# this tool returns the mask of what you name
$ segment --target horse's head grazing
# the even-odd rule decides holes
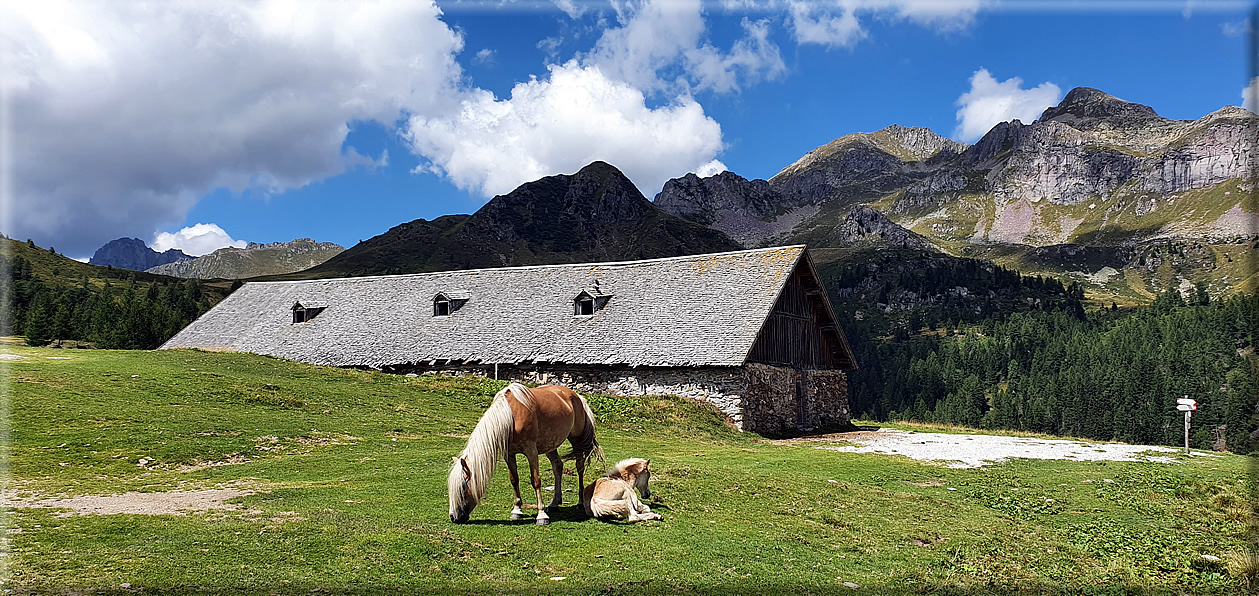
[[[453,457],[454,462],[448,478],[449,510],[450,520],[454,523],[463,523],[467,522],[473,509],[478,504],[478,500],[471,487],[472,472],[467,461],[467,456]]]

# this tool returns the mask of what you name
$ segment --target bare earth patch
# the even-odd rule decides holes
[[[1084,461],[1144,461],[1170,463],[1176,461],[1168,457],[1150,454],[1153,452],[1176,452],[1180,450],[1170,447],[1120,444],[1004,436],[925,433],[888,429],[832,434],[805,440],[818,441],[842,441],[855,445],[823,445],[815,448],[844,452],[901,455],[920,461],[943,462],[950,468],[974,468],[1015,458]]]
[[[20,497],[15,490],[0,492],[0,506],[7,508],[38,508],[69,509],[69,512],[58,513],[57,517],[94,514],[184,515],[188,513],[215,510],[241,510],[240,506],[226,503],[230,499],[255,494],[254,490],[235,488],[158,492],[131,492],[114,495],[85,495],[74,497],[62,497],[42,498],[36,496]]]

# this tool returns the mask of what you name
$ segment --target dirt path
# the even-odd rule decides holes
[[[241,507],[225,502],[231,499],[252,494],[257,491],[237,488],[221,488],[201,490],[185,490],[161,492],[131,492],[113,495],[85,495],[74,497],[61,497],[41,498],[37,496],[19,497],[16,491],[5,491],[0,494],[0,506],[7,508],[42,508],[65,509],[70,510],[56,515],[60,517],[90,514],[105,514],[184,515],[191,512],[202,512],[212,510],[235,510]]]
[[[974,468],[1015,458],[1084,461],[1145,461],[1172,463],[1177,460],[1154,453],[1173,453],[1180,450],[1171,447],[1135,445],[1003,436],[926,433],[888,429],[879,429],[874,431],[858,431],[787,440],[782,442],[802,444],[818,443],[815,448],[842,452],[902,455],[916,460],[945,463],[949,468]],[[846,442],[856,445],[838,445],[825,443]]]

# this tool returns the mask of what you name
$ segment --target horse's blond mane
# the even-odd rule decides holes
[[[620,461],[608,469],[607,474],[608,477],[622,477],[625,471],[631,466],[638,463],[646,463],[647,460],[640,458],[628,458]]]
[[[463,475],[460,469],[461,465],[457,460],[451,471],[448,482],[451,495],[457,495],[462,499],[472,499],[476,504],[482,499],[499,460],[503,458],[507,451],[514,424],[514,419],[507,395],[508,390],[527,408],[534,409],[533,396],[529,389],[518,383],[511,383],[496,394],[490,406],[477,423],[469,438],[468,444],[459,457],[467,462],[470,472],[467,494],[461,490]]]

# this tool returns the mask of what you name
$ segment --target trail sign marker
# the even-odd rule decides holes
[[[1189,448],[1189,439],[1190,423],[1192,412],[1197,409],[1197,402],[1186,395],[1182,398],[1177,399],[1177,410],[1184,412],[1185,416],[1184,434],[1185,438],[1185,452],[1187,456],[1190,453]]]

